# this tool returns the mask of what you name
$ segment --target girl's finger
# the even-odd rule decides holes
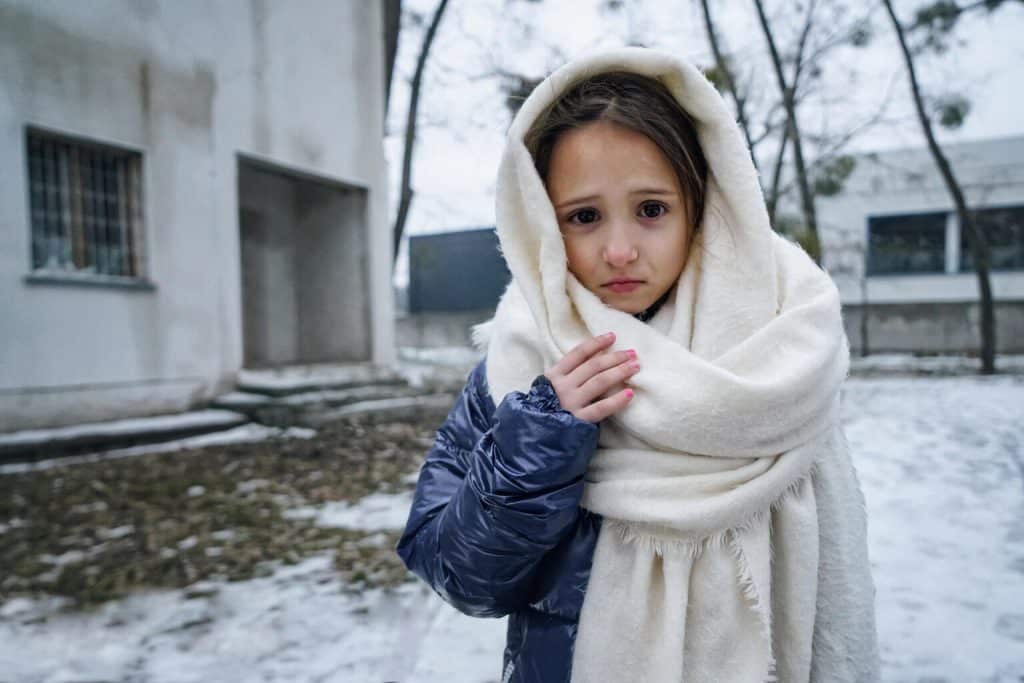
[[[568,378],[574,387],[580,387],[597,374],[624,363],[636,359],[636,352],[631,349],[626,351],[608,352],[600,353],[592,357],[579,366],[569,374]]]
[[[578,418],[594,423],[597,423],[618,412],[626,407],[635,395],[632,389],[627,388],[599,401],[591,404],[577,413]]]
[[[611,332],[583,341],[571,350],[551,368],[550,372],[567,375],[592,356],[613,343],[615,338],[615,334]]]
[[[638,372],[640,368],[639,362],[635,360],[630,361],[616,365],[593,376],[579,388],[583,402],[588,403],[606,394],[609,390],[623,383]]]

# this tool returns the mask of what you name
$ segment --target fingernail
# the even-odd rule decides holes
[[[633,359],[637,358],[637,353],[634,349],[630,349],[626,351],[626,352],[629,358]]]
[[[629,389],[624,390],[626,391],[627,398],[631,398],[630,399],[634,396],[634,394],[633,390]]]
[[[614,340],[615,336],[615,332],[609,332],[605,334],[604,333],[603,338],[610,340]]]
[[[637,371],[639,370],[641,366],[640,366],[639,362],[634,361],[629,364],[628,368],[633,371]]]

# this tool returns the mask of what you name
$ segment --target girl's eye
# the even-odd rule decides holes
[[[664,205],[656,202],[645,202],[641,207],[641,214],[646,218],[657,218],[663,215],[667,210]]]
[[[569,222],[584,224],[591,223],[597,220],[598,215],[596,210],[587,208],[588,209],[582,209],[569,216]]]

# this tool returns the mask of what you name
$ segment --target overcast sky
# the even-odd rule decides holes
[[[712,63],[697,0],[626,0],[619,11],[601,11],[599,0],[476,0],[469,2],[451,1],[431,53],[420,103],[420,133],[413,170],[414,200],[406,228],[409,234],[437,232],[493,225],[494,180],[510,116],[495,73],[504,70],[540,78],[567,60],[592,48],[619,46],[635,42],[677,53],[703,66]],[[872,4],[873,39],[868,47],[835,53],[826,61],[822,79],[800,114],[803,129],[809,133],[843,134],[882,114],[880,121],[867,127],[849,142],[851,152],[924,145],[913,112],[896,43],[881,3],[853,3],[867,12]],[[931,95],[961,93],[971,101],[971,112],[958,131],[942,131],[941,141],[952,142],[1024,134],[1024,117],[1016,103],[1024,90],[1024,3],[1012,2],[991,16],[979,11],[960,23],[957,40],[943,57],[928,55],[919,59],[923,85]],[[753,90],[755,101],[766,101],[773,95],[774,81],[751,2],[743,0],[711,0],[726,49],[735,55],[743,77]],[[401,160],[403,131],[410,81],[424,29],[403,24],[385,147],[390,167],[393,217]],[[767,2],[782,43],[792,34],[791,18],[771,8],[794,7],[795,3]],[[437,0],[404,0],[405,9],[422,13],[428,22]],[[922,2],[897,0],[897,8],[906,20]],[[399,284],[407,279],[404,257],[395,274]]]

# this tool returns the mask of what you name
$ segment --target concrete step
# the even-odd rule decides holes
[[[245,414],[255,421],[265,425],[285,426],[309,424],[308,415],[325,413],[335,409],[357,404],[409,399],[413,400],[430,392],[403,384],[378,384],[340,389],[319,390],[275,396],[245,391],[236,391],[220,396],[213,402],[212,406]]]
[[[236,391],[217,397],[213,403],[214,407],[246,413],[255,408],[274,404],[290,406],[295,408],[310,407],[341,406],[361,401],[420,395],[424,391],[400,384],[376,385],[360,386],[344,389],[317,390],[280,396],[274,396],[246,391]]]
[[[353,363],[349,364],[322,364],[300,365],[269,369],[244,369],[238,373],[237,390],[241,392],[276,397],[286,396],[318,391],[338,390],[370,385],[402,385],[406,382],[393,368],[367,363]]]
[[[29,430],[0,434],[0,461],[16,461],[33,460],[168,441],[231,429],[250,421],[246,415],[227,410],[209,409],[174,414],[83,424],[51,429]]]
[[[335,420],[358,417],[371,421],[431,418],[437,419],[439,424],[451,409],[456,395],[446,392],[433,394],[361,401],[339,407],[310,411],[303,416],[302,426],[315,427]]]

